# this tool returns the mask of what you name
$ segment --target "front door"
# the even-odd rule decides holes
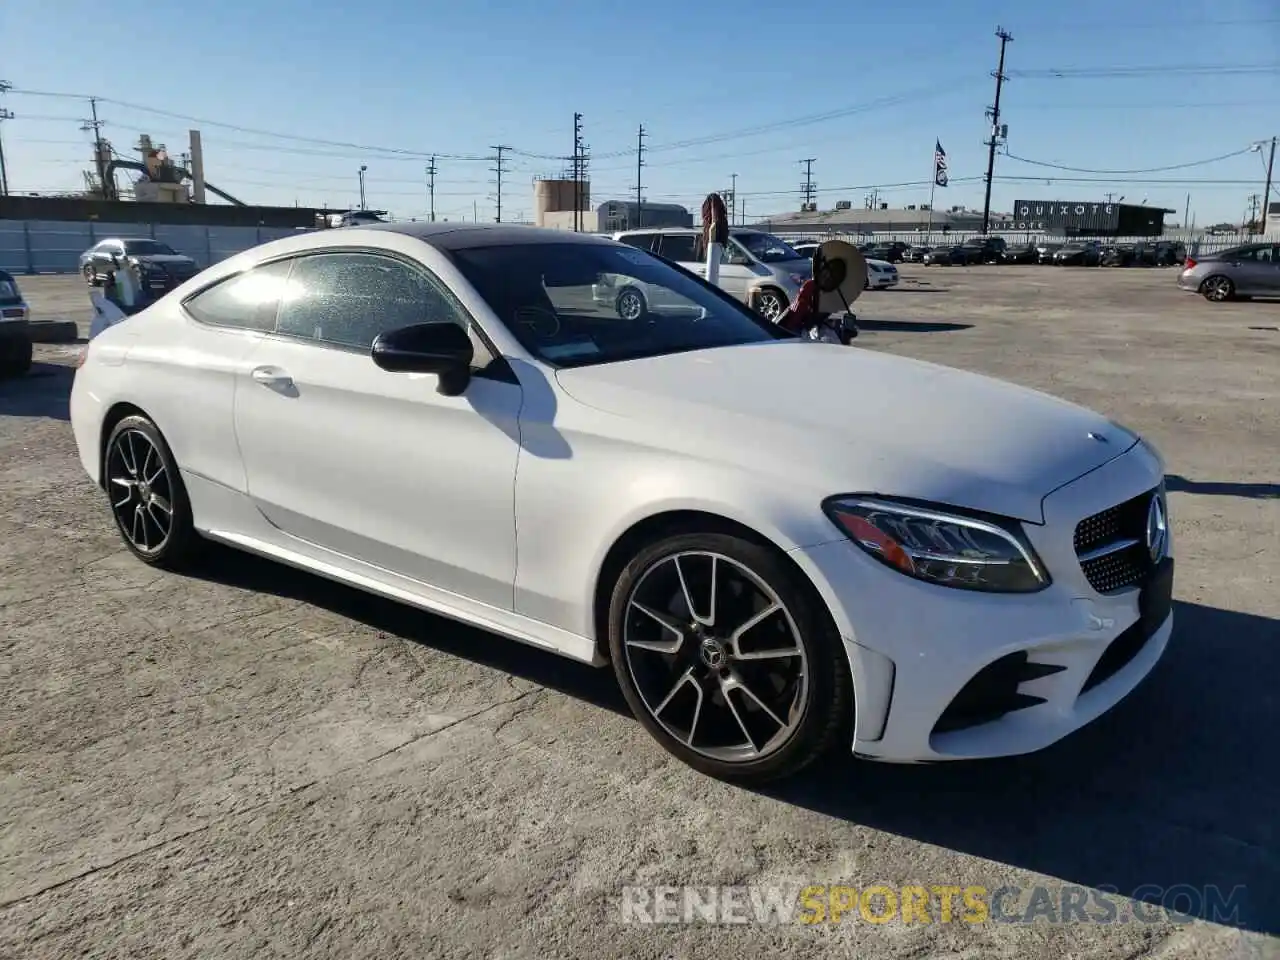
[[[1238,269],[1237,289],[1241,295],[1275,296],[1280,294],[1280,246],[1261,245],[1252,249],[1249,257],[1240,260]]]
[[[290,296],[281,305],[274,332],[258,345],[236,390],[235,427],[244,462],[249,495],[267,520],[286,534],[329,551],[504,610],[512,610],[515,568],[514,478],[519,446],[518,417],[522,398],[519,384],[478,375],[461,396],[441,396],[436,376],[385,372],[373,364],[368,349],[379,332],[429,320],[449,319],[469,328],[469,317],[445,287],[421,265],[380,253],[343,252],[304,256],[295,260],[289,279]]]

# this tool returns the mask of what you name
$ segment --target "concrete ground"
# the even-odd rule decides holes
[[[763,794],[727,787],[672,762],[627,714],[609,675],[251,558],[219,551],[199,578],[157,574],[129,557],[76,459],[66,413],[72,348],[41,345],[32,377],[0,387],[0,956],[13,957],[591,958],[810,957],[1085,958],[1280,957],[1280,860],[1277,853],[1280,605],[1280,303],[1210,304],[1174,290],[1172,271],[906,266],[901,290],[867,294],[855,305],[866,330],[858,345],[983,371],[1085,403],[1143,431],[1167,456],[1179,569],[1175,639],[1156,673],[1115,711],[1053,748],[1020,760],[903,768],[836,758],[795,782]],[[624,925],[622,885],[829,883],[1023,888],[999,912],[1016,913],[1035,885],[1119,890],[1116,923],[951,923],[867,923],[855,910],[838,925]],[[88,301],[77,278],[23,278],[37,316],[87,319]],[[1149,912],[1126,897],[1161,901],[1196,918]],[[1237,910],[1214,923],[1214,904]]]

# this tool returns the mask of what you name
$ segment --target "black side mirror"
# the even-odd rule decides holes
[[[439,389],[442,394],[455,397],[465,391],[470,379],[470,369],[474,356],[474,349],[469,334],[459,325],[451,320],[410,325],[380,334],[372,343],[371,356],[377,367],[392,372],[402,372],[436,374],[440,379]]]

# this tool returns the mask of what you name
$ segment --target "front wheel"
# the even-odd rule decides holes
[[[609,618],[609,644],[614,671],[629,705],[642,724],[667,751],[703,773],[733,782],[757,784],[794,774],[824,753],[853,714],[851,674],[840,640],[811,590],[769,549],[731,535],[705,533],[670,536],[639,551],[626,566],[612,593]]]
[[[776,322],[789,307],[789,301],[781,292],[773,289],[765,289],[757,295],[755,305],[757,312],[771,322]]]
[[[1206,299],[1213,302],[1225,302],[1231,300],[1235,294],[1234,284],[1227,276],[1215,275],[1206,279],[1201,286],[1201,292]]]
[[[642,319],[647,314],[647,307],[643,296],[639,290],[633,287],[629,287],[624,289],[619,293],[615,303],[616,312],[621,319],[628,321],[636,321]]]
[[[121,420],[113,429],[106,443],[103,464],[103,478],[114,519],[128,549],[143,562],[165,569],[178,570],[188,565],[198,551],[200,539],[194,528],[190,505],[180,473],[165,440],[156,426],[144,416],[130,416]]]

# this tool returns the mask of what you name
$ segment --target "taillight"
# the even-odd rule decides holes
[[[1188,269],[1194,268],[1196,265],[1196,261],[1193,257],[1187,256],[1185,260],[1185,268]]]

